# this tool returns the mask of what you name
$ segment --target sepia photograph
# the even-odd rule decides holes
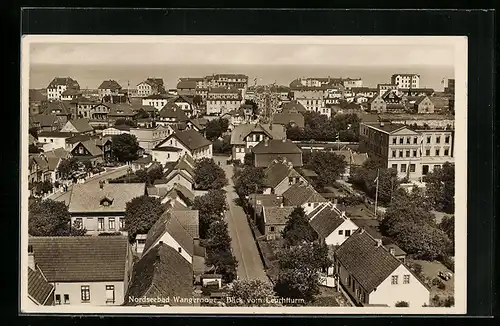
[[[139,36],[27,35],[22,38],[21,169],[20,299],[22,313],[205,314],[457,314],[466,313],[467,131],[467,37],[447,36]]]

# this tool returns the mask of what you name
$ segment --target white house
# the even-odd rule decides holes
[[[356,304],[360,306],[383,305],[393,307],[399,302],[404,301],[411,307],[421,307],[430,303],[430,289],[421,281],[398,259],[386,248],[382,244],[381,240],[376,239],[363,229],[360,229],[353,234],[339,247],[334,251],[334,273],[340,286],[347,292]]]
[[[317,209],[311,212],[308,216],[311,226],[317,233],[321,241],[327,245],[339,246],[355,232],[359,227],[347,217],[344,211],[340,211],[335,204],[328,203],[321,206]]]
[[[190,155],[195,160],[203,158],[212,158],[213,153],[212,150],[212,143],[196,131],[192,129],[174,133],[168,136],[153,149],[153,158],[158,157],[157,161],[163,164],[167,162],[171,162],[176,161],[186,153]],[[165,155],[158,154],[161,152],[168,153]]]
[[[38,142],[42,144],[42,147],[45,152],[53,150],[59,148],[66,148],[66,139],[67,139],[75,135],[71,132],[49,131],[41,131],[38,135]]]
[[[150,106],[154,107],[158,110],[161,110],[167,103],[169,99],[170,98],[166,95],[162,94],[152,94],[142,99],[142,105],[145,106]]]
[[[47,87],[47,100],[61,100],[62,94],[68,89],[79,90],[80,87],[77,81],[69,77],[55,77]]]
[[[280,160],[276,159],[264,170],[264,187],[263,194],[275,194],[280,196],[293,185],[301,182],[307,184],[308,182],[303,176],[294,169],[292,163],[284,158]]]
[[[287,190],[282,194],[283,198],[283,204],[286,206],[292,206],[294,207],[301,206],[304,210],[307,215],[320,206],[327,203],[329,201],[319,194],[310,184],[298,182],[294,184]]]

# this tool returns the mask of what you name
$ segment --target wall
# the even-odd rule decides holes
[[[61,295],[61,304],[64,304],[64,294],[69,294],[70,305],[79,305],[102,306],[112,305],[114,306],[121,305],[124,301],[124,296],[126,292],[125,283],[124,281],[106,281],[102,282],[67,282],[53,283],[55,287],[54,296],[57,294]],[[81,285],[88,285],[90,288],[90,303],[85,303],[81,302]],[[106,285],[114,285],[115,295],[115,303],[106,303]]]
[[[351,230],[350,231],[351,236],[358,228],[359,227],[355,224],[349,219],[345,221],[327,237],[324,240],[327,245],[341,245],[344,241],[348,239],[348,236],[345,235],[347,230]],[[339,230],[342,230],[342,235],[339,235]]]
[[[307,202],[300,206],[304,209],[306,215],[310,213],[315,209],[321,205],[326,203],[324,202]]]
[[[66,141],[65,143],[66,138],[52,137],[41,137],[37,140],[40,141],[38,142],[45,143],[43,146],[43,151],[45,152],[50,151],[54,149],[61,148],[66,148]]]
[[[279,196],[281,196],[285,191],[289,189],[292,185],[289,184],[288,176],[280,182],[274,189],[274,193]],[[298,182],[303,182],[304,184],[308,184],[308,182],[304,177],[300,176]],[[293,183],[297,183],[297,181],[296,181]]]
[[[266,239],[268,240],[272,240],[281,238],[281,232],[284,230],[285,226],[284,224],[275,224],[271,225],[266,225],[265,227],[265,231]],[[274,229],[274,231],[271,231],[272,226]]]
[[[192,185],[185,177],[180,174],[176,174],[178,175],[174,176],[172,180],[171,180],[166,184],[164,185],[168,188],[172,188],[176,183],[181,185],[187,188],[188,189],[192,189]],[[172,171],[167,177],[167,179],[176,172],[177,171]]]
[[[233,145],[232,148],[232,159],[235,160],[240,160],[243,164],[244,160],[244,157],[246,153],[245,150],[245,145]]]
[[[400,265],[392,274],[377,287],[376,291],[373,291],[369,296],[369,304],[386,304],[392,307],[399,301],[405,301],[409,303],[409,306],[417,308],[423,306],[424,304],[429,305],[430,298],[430,294],[426,287],[412,274],[408,270],[404,265]],[[396,275],[398,276],[398,284],[391,284],[391,276]],[[403,275],[409,275],[410,279],[409,284],[403,284]]]
[[[170,152],[155,150],[151,150],[152,158],[153,161],[157,161],[163,165],[167,162],[174,162],[178,160],[182,155],[179,154],[182,152],[168,151]]]
[[[188,262],[192,264],[192,258],[178,242],[167,232],[165,232],[158,241],[157,241],[149,248],[152,248],[161,241],[169,246],[175,250],[178,250],[179,247],[181,247],[181,256],[185,258]],[[147,253],[147,251],[142,253],[144,254],[143,255]]]
[[[81,218],[83,223],[83,227],[87,229],[87,235],[97,235],[104,232],[115,232],[120,231],[120,219],[124,219],[122,221],[123,225],[125,223],[124,216],[124,212],[118,213],[113,213],[109,213],[97,214],[93,216],[89,216],[89,214],[77,213],[71,213],[71,223],[73,224],[77,218]],[[98,218],[104,218],[104,230],[98,230]],[[109,223],[110,218],[115,218],[115,228],[111,229]]]

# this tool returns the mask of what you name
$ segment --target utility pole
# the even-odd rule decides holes
[[[375,217],[377,217],[377,213],[378,197],[379,181],[379,167],[377,170],[377,176],[375,180],[376,180],[376,187],[375,204],[375,209],[374,214],[375,212]]]

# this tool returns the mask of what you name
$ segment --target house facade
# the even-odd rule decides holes
[[[206,103],[206,115],[219,115],[227,113],[234,110],[238,109],[242,103],[242,97],[240,91],[236,88],[226,88],[219,87],[215,88],[211,88],[208,93]]]
[[[157,146],[160,142],[173,133],[173,129],[168,126],[158,125],[153,128],[130,128],[130,134],[135,135],[138,141],[140,147],[144,149],[145,153],[151,154],[153,148]]]
[[[398,86],[398,88],[419,88],[420,86],[420,75],[416,74],[409,74],[405,73],[403,74],[393,74],[391,77],[391,83]]]
[[[186,130],[184,131],[174,133],[168,136],[153,149],[153,160],[155,157],[155,152],[161,152],[172,153],[170,160],[163,157],[161,158],[167,160],[165,161],[156,160],[161,163],[177,161],[181,157],[186,154],[190,156],[195,160],[203,158],[212,158],[213,153],[212,148],[212,143],[195,130]]]
[[[49,101],[56,100],[61,100],[62,95],[66,90],[71,89],[76,90],[80,90],[80,87],[77,81],[69,77],[55,77],[46,88],[47,92],[47,98]]]
[[[282,205],[277,207],[271,207],[267,206],[263,207],[262,219],[259,223],[259,228],[261,232],[265,236],[267,240],[273,240],[278,239],[282,237],[282,232],[286,226],[286,222],[289,216],[295,208],[290,206],[286,207]]]
[[[341,211],[336,204],[328,203],[320,206],[308,214],[309,222],[311,226],[316,232],[321,242],[329,246],[339,246],[355,232],[359,228],[356,224],[346,216],[345,211]]]
[[[122,88],[118,82],[110,79],[111,80],[106,80],[102,82],[98,88],[98,94],[100,99],[102,99],[107,96],[111,96],[110,97],[119,95],[122,89]]]

